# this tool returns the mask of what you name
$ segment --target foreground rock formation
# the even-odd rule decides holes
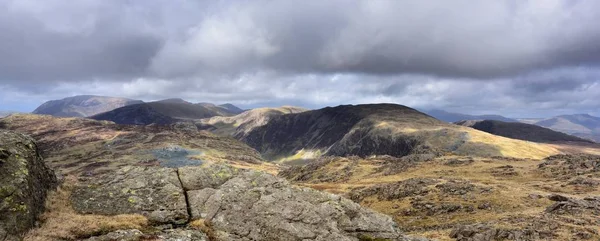
[[[216,240],[352,240],[381,238],[391,240],[413,240],[402,235],[396,223],[389,217],[361,207],[357,204],[340,196],[317,191],[309,188],[294,187],[284,180],[263,172],[248,170],[242,170],[220,165],[212,165],[203,167],[186,167],[175,169],[156,167],[125,167],[115,172],[107,173],[97,177],[82,177],[71,197],[73,207],[80,213],[109,215],[126,214],[140,214],[146,216],[153,225],[165,225],[172,227],[185,226],[191,222],[205,226],[204,231]]]
[[[0,130],[0,240],[19,240],[22,234],[35,225],[38,215],[44,211],[44,204],[46,197],[48,191],[57,185],[57,179],[53,172],[45,165],[43,160],[37,150],[37,146],[30,137],[10,131]]]

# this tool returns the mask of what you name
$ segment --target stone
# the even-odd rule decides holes
[[[47,167],[37,149],[37,146],[33,139],[25,135],[9,131],[0,130],[0,240],[20,240],[24,233],[35,225],[38,215],[44,211],[45,201],[48,191],[56,187],[58,183],[55,175],[53,171]]]
[[[92,237],[85,240],[86,241],[116,241],[114,240],[123,241],[138,241],[144,235],[141,231],[134,229],[130,229],[132,230],[118,230],[104,235]]]
[[[181,180],[183,188],[186,190],[197,190],[205,188],[214,188],[218,187],[230,179],[236,174],[238,173],[238,170],[229,166],[225,165],[213,164],[214,165],[200,166],[193,166],[183,167],[178,169],[179,176]]]
[[[187,211],[186,197],[175,169],[158,167],[138,167],[127,166],[112,172],[96,176],[82,179],[80,184],[75,188],[71,197],[72,206],[78,213],[89,214],[113,215],[124,214],[141,214],[149,218],[151,222],[160,224],[164,223],[185,224],[189,218]]]
[[[255,171],[242,171],[218,187],[212,186],[197,190],[188,191],[189,202],[193,218],[201,218],[212,227],[217,239],[222,240],[301,240],[305,239],[326,240],[370,240],[365,238],[382,238],[392,240],[412,240],[402,234],[398,227],[389,216],[383,215],[362,207],[356,203],[336,195],[322,192],[311,189],[292,186],[286,181],[269,174]]]

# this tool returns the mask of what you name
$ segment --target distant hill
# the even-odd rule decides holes
[[[470,120],[468,121],[461,121],[456,123],[456,124],[470,127],[492,134],[506,137],[516,139],[543,143],[562,142],[577,142],[592,143],[594,142],[584,139],[535,125],[515,122],[505,122],[493,120],[488,120],[478,121]]]
[[[297,113],[303,112],[308,110],[303,108],[290,106],[284,106],[277,108],[258,108],[246,111],[237,115],[228,117],[218,116],[206,119],[202,119],[199,123],[203,129],[211,130],[213,133],[232,136],[239,139],[244,137],[251,131],[260,126],[267,124],[270,119],[286,114]]]
[[[575,114],[573,115],[563,115],[551,118],[540,120],[534,123],[534,124],[552,129],[558,131],[567,133],[578,136],[584,138],[591,139],[597,142],[600,142],[600,117],[592,116],[588,114]]]
[[[231,104],[217,105],[210,103],[197,103],[197,105],[200,105],[216,113],[219,113],[219,116],[225,116],[239,114],[245,111]]]
[[[425,110],[423,112],[435,118],[443,121],[452,123],[465,120],[497,120],[507,122],[518,122],[517,120],[505,117],[498,115],[472,115],[457,113],[449,112],[442,110]]]
[[[218,107],[214,105],[205,103],[194,104],[180,99],[167,99],[165,100],[131,105],[123,107],[107,112],[92,116],[91,119],[102,120],[108,120],[120,124],[131,124],[140,125],[157,124],[164,125],[171,124],[178,121],[185,120],[193,120],[213,117],[216,116],[231,116],[235,114],[224,108]]]
[[[276,160],[306,159],[322,155],[341,156],[357,155],[355,156],[389,155],[398,157],[414,154],[439,154],[450,153],[486,156],[507,156],[541,158],[558,152],[554,147],[496,136],[470,128],[455,125],[441,121],[411,108],[405,106],[393,104],[370,104],[368,105],[346,105],[278,116],[272,119],[268,123],[253,130],[242,140],[260,152],[265,159]]]
[[[86,117],[113,110],[117,108],[134,104],[144,103],[139,100],[134,100],[125,98],[104,96],[84,95],[80,95],[57,100],[51,100],[41,105],[32,112],[35,114],[43,114],[64,117]]]
[[[228,103],[224,104],[218,106],[224,108],[227,110],[232,113],[239,114],[243,112],[244,112],[244,110],[232,104]]]

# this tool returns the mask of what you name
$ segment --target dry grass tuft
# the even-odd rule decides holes
[[[68,177],[63,185],[56,190],[50,193],[46,202],[46,211],[40,218],[42,223],[40,227],[30,230],[27,234],[24,240],[29,241],[62,240],[72,240],[84,238],[107,233],[118,230],[125,229],[144,229],[148,227],[148,220],[144,216],[136,214],[128,214],[112,216],[94,215],[84,215],[76,213],[71,206],[69,198],[76,182],[74,178]]]
[[[191,222],[190,222],[188,226],[194,229],[200,230],[208,236],[209,240],[218,240],[217,236],[214,230],[210,221],[203,219],[198,219]]]

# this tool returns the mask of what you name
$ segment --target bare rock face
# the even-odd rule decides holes
[[[300,240],[304,239],[319,240],[359,240],[359,238],[381,238],[393,240],[406,240],[390,217],[368,210],[349,200],[333,194],[329,194],[306,188],[294,187],[284,180],[262,172],[249,171],[240,173],[217,188],[207,187],[199,190],[189,191],[192,219],[203,219],[210,223],[215,232],[218,239],[227,240]]]
[[[22,234],[35,225],[37,216],[43,212],[46,196],[48,191],[57,185],[57,180],[54,172],[45,165],[42,158],[38,153],[36,144],[30,137],[13,132],[0,130],[0,240],[19,240]]]
[[[124,167],[117,171],[97,176],[83,178],[71,197],[73,207],[77,212],[110,215],[134,213],[145,215],[157,225],[164,224],[180,227],[192,221],[205,223],[212,237],[217,240],[367,240],[380,238],[392,240],[414,240],[402,235],[397,225],[390,217],[364,208],[348,199],[311,189],[292,186],[285,180],[263,172],[237,169],[227,166],[214,164],[205,166],[184,167],[177,169],[157,167]],[[123,236],[123,240],[138,240],[137,232],[122,231],[97,239],[102,240]],[[175,233],[184,229],[174,229]],[[164,237],[171,237],[176,234],[170,234]],[[197,234],[189,233],[186,237]]]
[[[85,240],[86,241],[134,241],[152,240],[169,241],[205,241],[209,239],[203,232],[196,230],[179,229],[175,229],[165,230],[158,233],[150,234],[145,234],[138,230],[134,229],[130,230],[119,230],[106,234],[99,236],[92,237]]]
[[[188,222],[189,216],[184,192],[175,169],[156,167],[135,167],[127,166],[116,171],[98,176],[81,179],[81,184],[72,192],[71,201],[74,209],[80,213],[109,215],[128,214],[141,214],[147,216],[153,223],[161,223],[184,224]]]

